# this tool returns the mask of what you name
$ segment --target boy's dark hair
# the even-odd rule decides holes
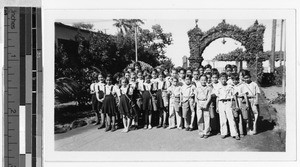
[[[219,77],[219,78],[224,77],[225,77],[227,80],[228,76],[225,72],[222,72]]]
[[[244,70],[241,72],[243,77],[247,76],[251,77],[250,71],[248,70]]]
[[[225,66],[225,70],[228,68],[232,69],[232,65],[228,64]]]
[[[239,80],[239,76],[238,73],[233,73],[230,75],[232,80]]]
[[[185,79],[189,78],[187,79],[192,80],[192,75],[187,75],[186,74]]]
[[[172,82],[175,78],[178,82],[179,81],[178,77],[173,77],[172,80]]]
[[[208,65],[205,65],[204,69],[205,67],[205,69],[209,68],[212,69],[212,66],[210,64],[206,64]]]
[[[185,74],[186,72],[187,71],[183,68],[180,68],[179,71],[179,72],[184,71]]]
[[[239,73],[244,73],[242,72],[246,70],[244,69],[240,69]]]
[[[204,69],[204,68],[201,64],[198,69],[199,71],[200,68]]]
[[[143,71],[142,70],[138,70],[137,73],[138,75],[138,73],[142,73],[143,75]]]
[[[212,76],[212,73],[211,72],[207,72],[203,75],[207,75],[205,76],[209,75]]]
[[[236,65],[231,65],[232,69],[234,68],[238,68],[237,67]]]
[[[211,70],[212,74],[218,73],[219,75],[219,72],[217,68],[212,68]]]
[[[198,78],[205,77],[207,81],[208,79],[208,77],[204,74],[202,75]]]
[[[188,70],[192,71],[192,68],[191,67],[187,67],[186,70],[187,71]]]
[[[197,69],[193,69],[192,73],[197,72],[199,73],[199,70]]]
[[[218,79],[219,77],[219,72],[212,72],[212,76],[215,75],[216,75]]]

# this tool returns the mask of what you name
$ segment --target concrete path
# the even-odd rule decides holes
[[[96,126],[89,125],[89,126],[78,128],[62,134],[55,134],[55,150],[58,151],[285,151],[285,145],[281,143],[280,139],[274,131],[270,130],[265,131],[253,136],[246,136],[239,141],[229,137],[221,139],[219,135],[212,136],[206,139],[200,139],[196,130],[191,132],[177,129],[170,130],[159,128],[161,129],[156,129],[156,127],[150,130],[138,129],[140,130],[131,131],[127,133],[122,133],[120,129],[114,132],[104,132],[104,129],[98,130]]]

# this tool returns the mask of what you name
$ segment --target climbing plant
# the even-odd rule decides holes
[[[263,36],[265,29],[265,25],[259,24],[257,20],[250,27],[245,30],[235,25],[227,24],[224,19],[221,23],[205,32],[203,32],[196,24],[196,27],[188,31],[189,40],[190,54],[189,60],[192,67],[196,67],[200,66],[203,60],[202,54],[205,49],[209,44],[217,39],[226,37],[234,39],[240,42],[246,49],[243,60],[247,61],[248,68],[252,73],[254,79],[260,82],[262,77],[263,71],[262,64],[261,60],[257,59],[257,55],[263,52]]]

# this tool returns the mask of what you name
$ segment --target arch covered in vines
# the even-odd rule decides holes
[[[210,45],[214,41],[220,38],[228,37],[238,41],[246,48],[245,52],[247,56],[247,60],[246,58],[248,68],[252,73],[254,79],[260,81],[262,76],[263,72],[262,62],[258,59],[257,60],[257,55],[263,52],[263,37],[265,29],[265,25],[259,24],[257,20],[250,27],[245,30],[235,25],[228,24],[224,19],[221,23],[205,32],[202,31],[197,25],[192,29],[188,31],[189,42],[190,52],[189,62],[191,67],[199,67],[202,63],[203,59],[202,54],[206,47]]]

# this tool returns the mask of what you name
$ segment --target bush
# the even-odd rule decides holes
[[[264,87],[273,86],[274,84],[274,82],[275,78],[274,73],[263,73],[262,78],[260,84],[263,88]]]
[[[282,85],[282,81],[283,77],[286,77],[286,75],[284,71],[283,70],[283,66],[282,66],[275,68],[274,75],[275,79],[274,77],[274,84],[278,86],[281,86]]]
[[[60,124],[71,123],[79,118],[89,117],[94,115],[94,114],[91,110],[91,106],[89,105],[78,105],[74,103],[71,103],[67,104],[55,105],[55,124]]]

